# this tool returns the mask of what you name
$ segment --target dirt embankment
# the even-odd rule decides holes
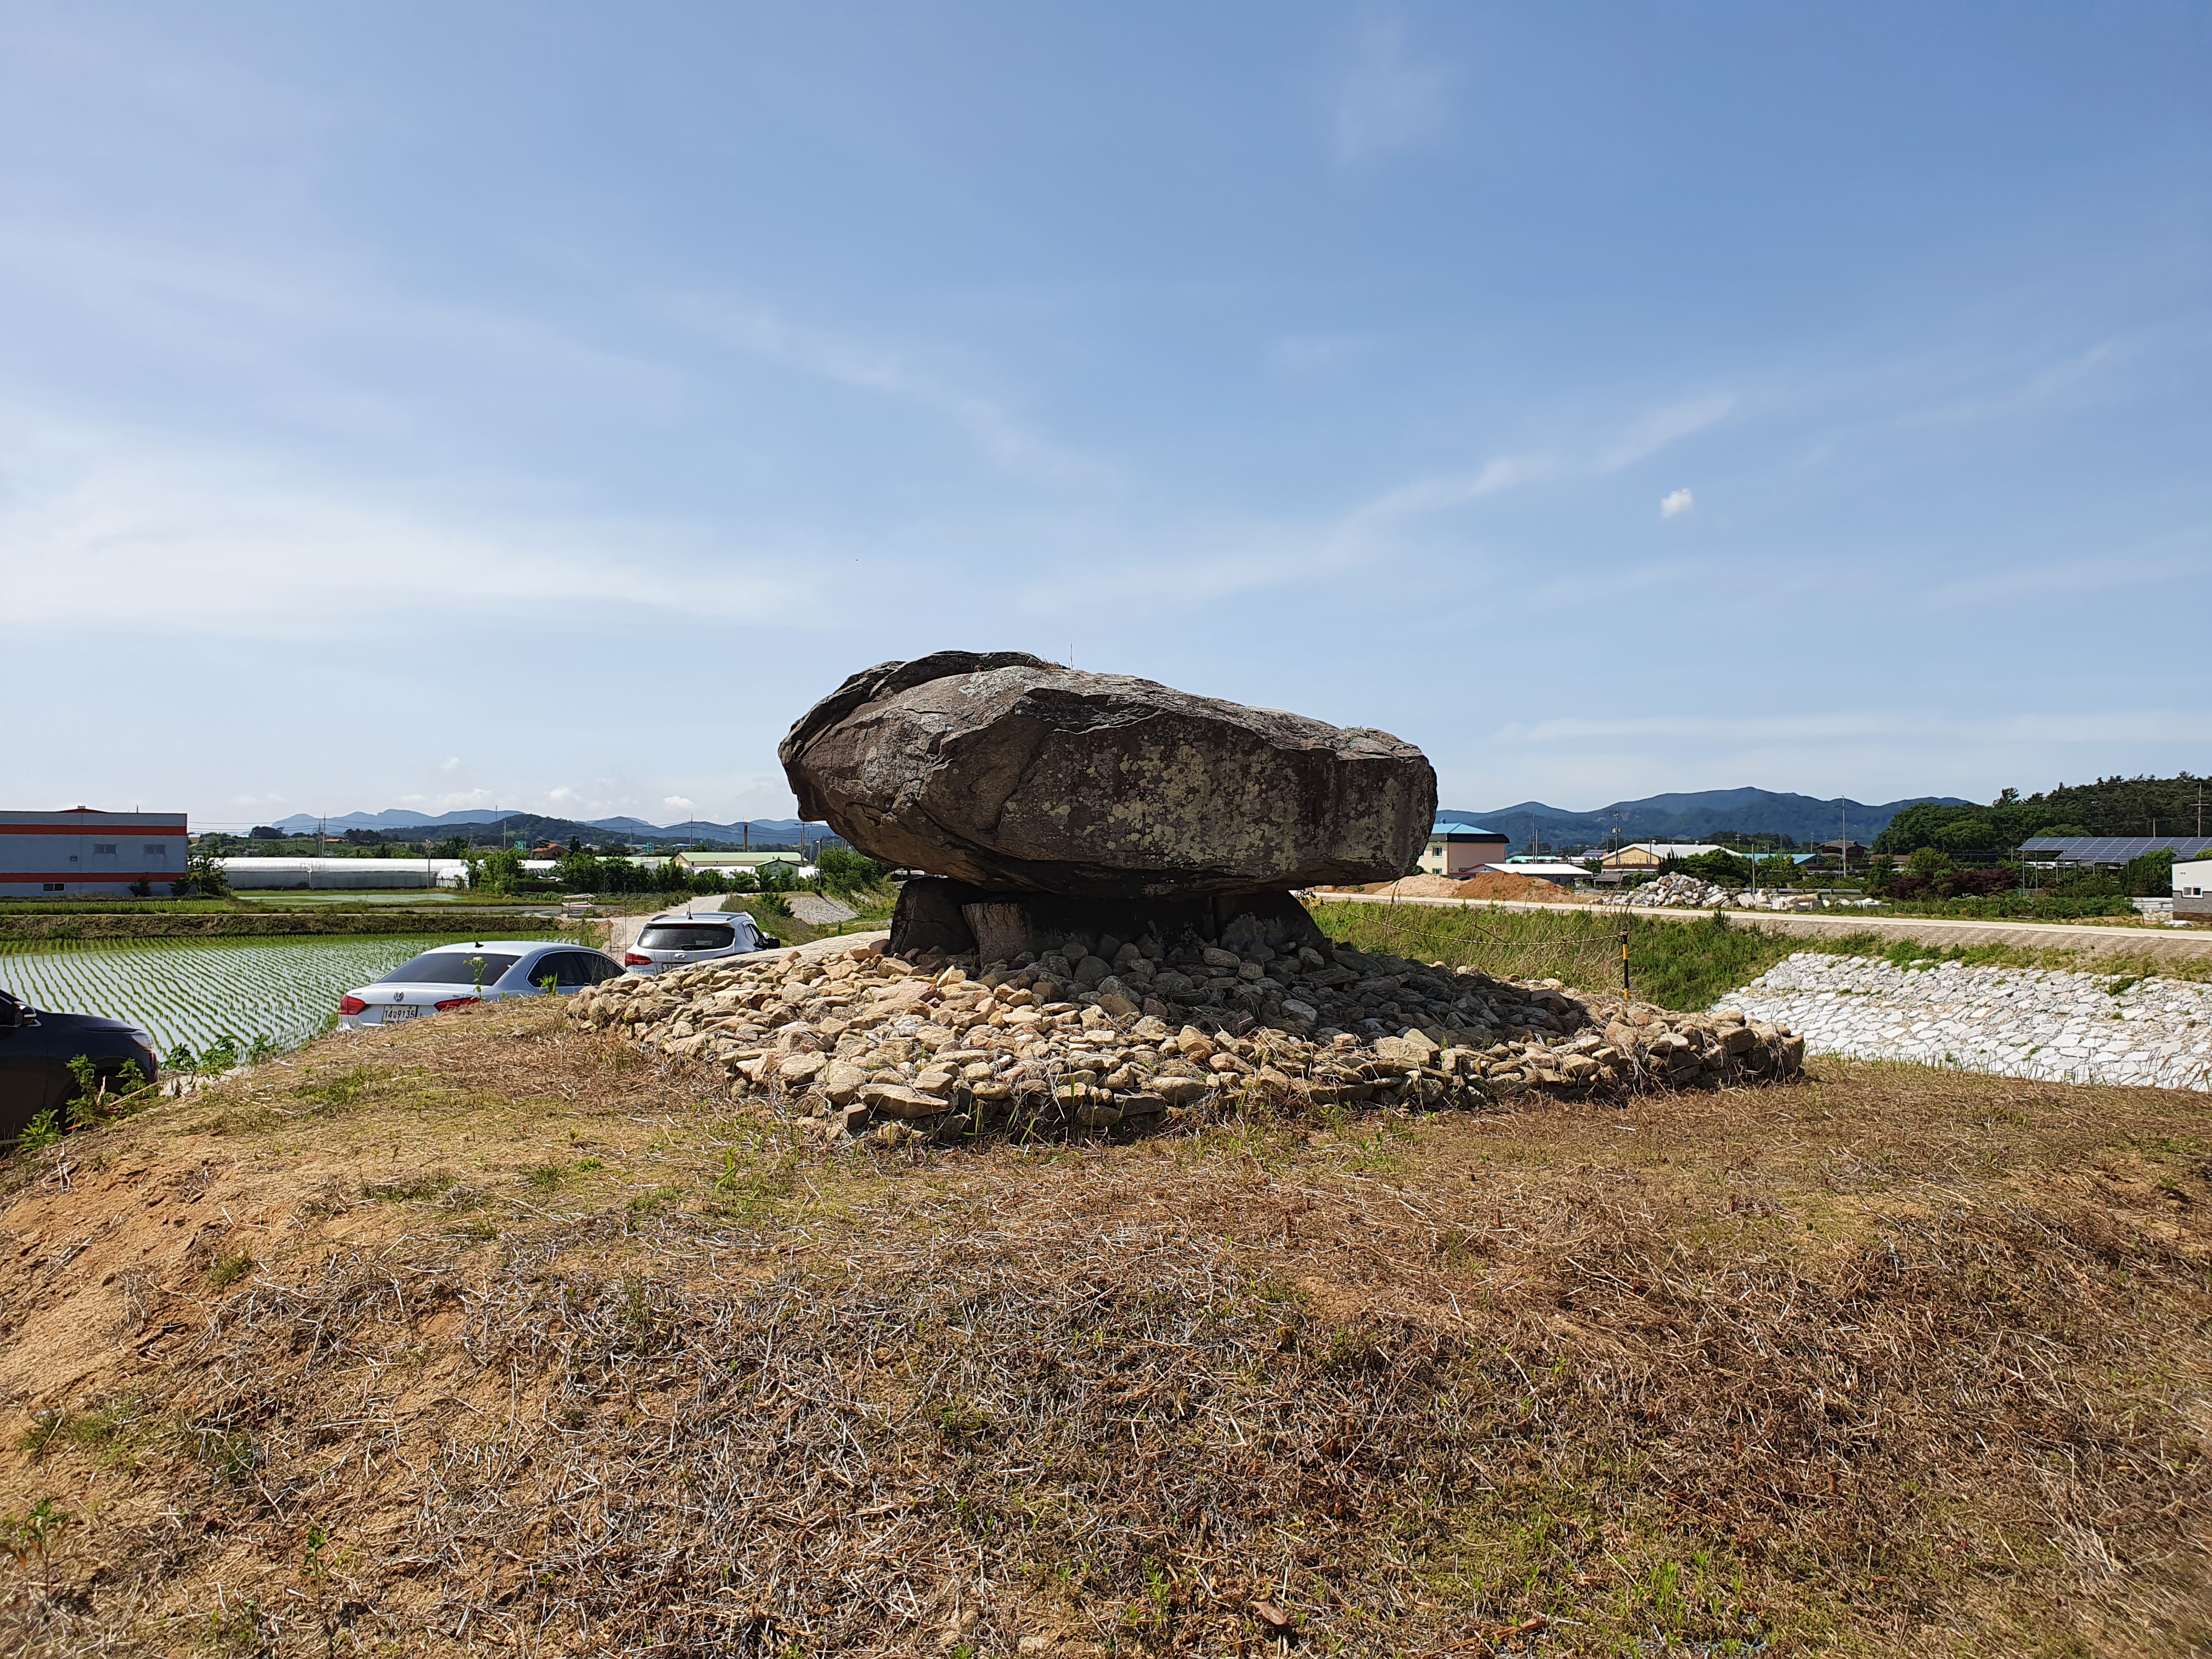
[[[1383,896],[1435,898],[1458,898],[1542,902],[1575,901],[1572,891],[1541,878],[1490,871],[1467,879],[1426,874],[1403,877],[1394,882],[1373,884],[1358,888],[1332,890]]]
[[[499,1006],[343,1039],[33,1158],[0,1200],[0,1651],[335,1652],[1259,1653],[1283,1636],[1322,1652],[1689,1650],[2187,1653],[2206,1642],[2212,1158],[2198,1098],[1838,1064],[1797,1088],[1437,1117],[1250,1115],[1127,1146],[830,1151],[769,1104],[736,1108],[713,1079],[526,1008]]]

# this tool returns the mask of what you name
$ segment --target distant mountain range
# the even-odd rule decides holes
[[[1597,845],[1618,832],[1624,841],[1697,841],[1717,830],[1787,835],[1802,844],[1835,839],[1847,830],[1852,839],[1869,843],[1903,809],[1926,800],[1946,805],[1973,805],[1956,797],[1918,797],[1876,805],[1843,799],[1827,799],[1750,788],[1662,794],[1580,813],[1532,800],[1484,811],[1440,809],[1438,819],[1476,825],[1507,835],[1514,851],[1526,850],[1536,838],[1547,847]],[[797,844],[801,823],[796,819],[717,823],[702,820],[661,826],[629,816],[576,822],[527,812],[471,809],[430,816],[403,808],[324,818],[301,812],[272,822],[276,829],[313,833],[320,823],[334,835],[351,828],[401,833],[462,830],[482,831],[496,825],[516,836],[565,841],[574,836],[597,845],[617,840],[702,842],[769,848]],[[811,826],[808,842],[826,836],[825,827]]]
[[[580,836],[587,841],[603,842],[611,838],[722,842],[769,847],[798,842],[799,820],[755,820],[733,823],[695,821],[660,827],[630,816],[590,821],[574,821],[526,812],[471,808],[434,816],[404,809],[389,809],[375,813],[355,812],[324,818],[303,812],[270,821],[270,828],[313,834],[320,824],[332,835],[353,829],[376,830],[388,834],[443,830],[485,829],[496,825],[539,837]],[[817,824],[810,830],[809,843],[825,836],[826,830]]]
[[[1525,851],[1538,836],[1547,847],[1599,845],[1618,832],[1623,841],[1698,841],[1718,830],[1786,835],[1802,844],[1836,840],[1848,830],[1850,838],[1867,844],[1903,809],[1923,802],[1957,806],[1974,804],[1953,797],[1919,797],[1875,805],[1841,798],[1827,799],[1748,788],[1662,794],[1579,813],[1533,800],[1485,811],[1442,809],[1438,819],[1479,826],[1509,836],[1512,851]]]

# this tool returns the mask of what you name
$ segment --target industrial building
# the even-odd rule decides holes
[[[1694,857],[1717,851],[1733,850],[1711,843],[1648,842],[1633,843],[1601,855],[1600,861],[1603,870],[1640,871],[1658,869],[1666,860]]]
[[[234,890],[349,890],[425,889],[464,886],[467,866],[465,860],[437,858],[286,857],[235,856],[216,860]]]
[[[188,859],[187,817],[185,813],[106,812],[80,806],[59,811],[0,811],[0,896],[31,898],[129,895],[134,884],[145,883],[153,892],[167,897],[169,884],[182,878]]]
[[[740,874],[759,875],[769,865],[783,865],[790,873],[796,874],[805,862],[801,854],[794,851],[709,853],[686,850],[676,853],[670,861],[686,872],[714,872],[727,876]]]

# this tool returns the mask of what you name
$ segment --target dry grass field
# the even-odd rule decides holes
[[[11,1653],[546,1654],[2191,1654],[2211,1647],[2212,1139],[2203,1097],[1823,1062],[1798,1086],[1419,1119],[1239,1117],[1135,1143],[836,1152],[687,1073],[532,1010],[495,1006],[391,1031],[331,1038],[203,1095],[68,1141],[0,1175],[0,1650]]]

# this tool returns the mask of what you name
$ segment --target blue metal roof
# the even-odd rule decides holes
[[[1434,822],[1431,833],[1431,838],[1461,836],[1501,840],[1509,839],[1504,835],[1472,824],[1451,820],[1440,820]]]

